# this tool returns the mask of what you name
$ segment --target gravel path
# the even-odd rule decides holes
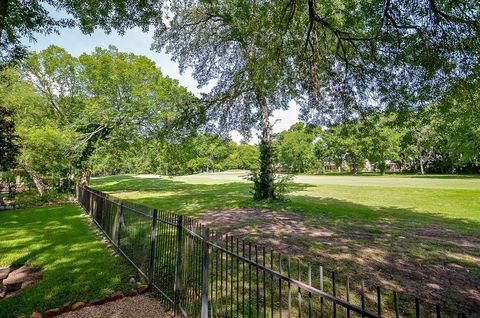
[[[171,313],[166,313],[160,301],[147,295],[138,295],[140,296],[129,297],[97,306],[86,307],[78,311],[66,313],[56,317],[71,318],[125,318],[140,317],[145,318],[172,317]]]

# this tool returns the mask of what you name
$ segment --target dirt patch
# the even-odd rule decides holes
[[[457,234],[450,229],[440,227],[418,228],[410,224],[372,224],[367,221],[363,223],[348,221],[340,222],[293,212],[280,212],[253,208],[249,209],[232,209],[208,212],[199,217],[202,223],[240,238],[247,238],[274,250],[304,259],[324,266],[327,270],[336,272],[343,277],[348,276],[357,280],[363,279],[372,287],[378,285],[409,295],[414,295],[432,304],[438,303],[452,306],[473,316],[480,315],[480,237]]]
[[[0,268],[0,277],[1,281],[0,286],[0,300],[4,298],[8,298],[16,295],[22,292],[22,290],[29,287],[42,278],[42,271],[38,268],[25,265],[21,265],[17,266],[13,266],[2,268]]]

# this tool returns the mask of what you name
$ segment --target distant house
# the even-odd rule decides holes
[[[285,169],[284,168],[282,164],[278,163],[279,164],[276,164],[274,168],[275,170],[275,172],[284,172]]]
[[[371,164],[369,160],[365,160],[365,162],[363,172],[369,172],[373,171],[373,165]]]
[[[398,164],[389,160],[387,160],[386,163],[386,167],[387,167],[386,171],[389,172],[401,172],[401,170]]]
[[[324,163],[324,171],[327,172],[333,172],[338,170],[337,166],[333,163]]]

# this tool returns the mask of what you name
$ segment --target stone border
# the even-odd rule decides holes
[[[42,279],[43,273],[40,267],[23,264],[18,264],[16,265],[12,265],[5,267],[0,267],[0,301],[9,297],[14,296],[22,292],[22,290],[31,286],[35,284]]]
[[[102,305],[109,302],[115,301],[122,298],[127,297],[133,297],[142,294],[146,293],[149,289],[149,285],[143,284],[135,288],[130,290],[125,294],[119,291],[112,294],[112,295],[101,298],[95,299],[87,303],[81,301],[73,304],[69,302],[58,308],[53,308],[45,311],[44,313],[34,312],[30,315],[30,318],[48,318],[53,317],[72,311],[76,311],[89,306],[95,306]],[[27,318],[24,316],[19,316],[19,318]]]

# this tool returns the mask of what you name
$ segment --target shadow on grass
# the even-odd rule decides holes
[[[133,273],[131,269],[125,265],[121,259],[112,257],[102,243],[98,241],[92,231],[87,227],[85,218],[81,217],[79,207],[72,205],[26,209],[0,213],[0,265],[27,264],[41,268],[43,273],[43,278],[32,286],[24,290],[19,295],[0,301],[0,317],[17,317],[22,314],[27,315],[34,311],[41,311],[60,306],[67,302],[88,301],[111,293],[117,290],[128,290],[128,276]]]
[[[116,195],[138,204],[142,204],[152,208],[167,211],[194,216],[199,214],[207,210],[212,210],[231,207],[245,207],[253,205],[259,207],[270,207],[284,203],[272,202],[256,202],[252,200],[251,183],[238,182],[219,184],[192,184],[174,180],[167,178],[137,178],[130,176],[113,176],[105,179],[97,179],[92,182],[92,187],[100,191],[108,192],[115,196]],[[311,185],[294,183],[289,185],[290,191],[300,191],[313,186]]]
[[[200,219],[212,226],[240,237],[260,243],[280,252],[304,259],[316,265],[322,265],[329,271],[336,271],[345,282],[347,275],[357,281],[364,279],[372,290],[377,285],[406,294],[414,295],[433,304],[437,303],[457,311],[464,311],[474,316],[480,313],[480,232],[480,222],[448,218],[432,213],[422,213],[407,209],[393,207],[377,208],[331,198],[315,198],[304,196],[295,196],[281,207],[272,210],[234,209],[204,214]],[[296,213],[287,211],[310,211],[306,213]]]
[[[430,179],[480,179],[480,175],[476,174],[471,174],[473,175],[414,175],[410,176],[413,178]]]
[[[480,222],[465,219],[448,217],[437,213],[419,212],[407,208],[389,207],[374,207],[331,198],[319,198],[302,195],[291,195],[286,201],[270,202],[252,202],[249,183],[205,184],[190,184],[165,178],[143,179],[126,176],[117,176],[95,180],[94,185],[97,190],[114,192],[129,200],[155,208],[191,215],[206,221],[211,210],[213,221],[211,225],[236,235],[248,238],[277,250],[299,256],[343,275],[366,279],[371,286],[379,285],[408,294],[412,294],[431,302],[459,308],[473,314],[478,314],[480,306]],[[310,185],[295,185],[297,191],[304,189]]]

